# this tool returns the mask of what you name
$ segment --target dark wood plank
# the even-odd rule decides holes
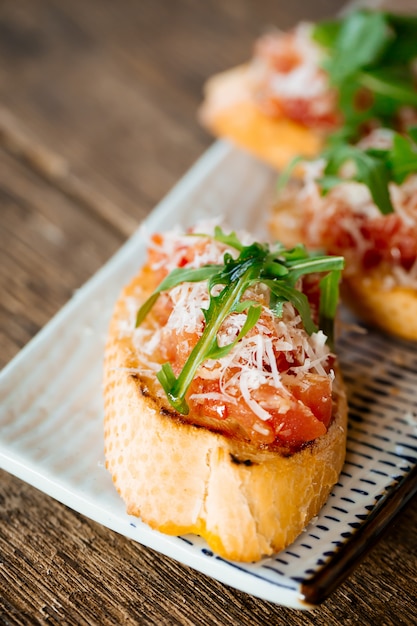
[[[253,626],[269,624],[294,626],[304,624],[319,626],[362,625],[381,624],[394,626],[414,624],[415,578],[415,563],[417,539],[417,501],[413,504],[345,584],[326,602],[312,613],[302,613],[260,600],[230,588],[116,534],[61,505],[12,477],[1,473],[1,513],[0,552],[1,556],[0,581],[0,622],[8,625],[38,623],[78,625],[155,624],[198,626],[248,625]]]
[[[0,310],[0,367],[4,365],[53,316],[82,284],[120,247],[125,238],[49,185],[35,174],[0,150],[0,281],[1,287]]]
[[[196,115],[204,82],[211,74],[248,58],[255,37],[268,25],[277,24],[285,28],[302,18],[330,14],[343,4],[339,1],[321,0],[311,4],[262,1],[254,4],[246,0],[224,3],[213,0],[204,4],[189,0],[124,2],[73,0],[70,4],[54,0],[5,0],[0,6],[0,54],[4,61],[0,66],[0,102],[20,120],[24,135],[30,137],[35,149],[41,147],[61,157],[63,168],[137,221],[141,219],[178,179],[211,142],[211,138],[199,127]],[[59,185],[62,172],[50,172],[42,161],[38,166]]]

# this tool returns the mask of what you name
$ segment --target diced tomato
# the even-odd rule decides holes
[[[327,431],[327,426],[331,418],[331,387],[324,384],[324,379],[329,380],[318,375],[316,379],[313,374],[313,378],[305,379],[303,383],[297,383],[295,376],[286,376],[282,378],[286,391],[279,390],[269,385],[261,385],[259,389],[253,392],[253,398],[266,408],[271,415],[271,420],[277,440],[287,444],[296,446],[321,436]],[[327,411],[319,405],[326,404],[330,401],[330,417],[327,416]],[[311,389],[318,382],[318,390]],[[320,420],[319,415],[327,421],[327,424]],[[329,398],[322,402],[323,397]],[[291,384],[287,385],[288,379]]]
[[[332,397],[331,382],[328,376],[307,373],[301,378],[289,375],[283,375],[284,391],[278,390],[273,385],[264,384],[251,393],[252,398],[271,415],[268,420],[262,420],[244,400],[239,389],[234,387],[230,392],[234,396],[230,400],[221,392],[219,380],[196,377],[190,385],[187,395],[187,401],[190,407],[190,413],[197,421],[216,420],[215,429],[226,434],[233,431],[231,423],[236,424],[247,433],[247,438],[260,445],[266,445],[277,443],[295,448],[326,433],[332,417]],[[170,362],[176,375],[181,371],[192,348],[198,340],[198,333],[177,332],[171,334],[169,340],[161,342],[165,347],[163,359]],[[229,373],[230,378],[237,373],[232,369]],[[288,369],[288,363],[280,363]]]
[[[400,264],[406,269],[410,269],[417,257],[417,240],[415,232],[405,225],[398,214],[392,214],[377,218],[363,224],[361,231],[364,237],[372,243],[370,251],[374,255],[365,254],[364,259],[364,267],[370,268],[383,261],[393,261]]]
[[[152,310],[152,315],[155,320],[160,327],[165,326],[168,320],[173,307],[172,302],[168,295],[162,292],[159,297],[154,306]]]
[[[154,245],[153,246],[149,246],[148,251],[148,265],[153,266],[165,260],[166,256],[165,252],[163,250],[162,245],[163,241],[163,237],[160,233],[156,233],[152,235],[151,240]]]
[[[241,397],[237,397],[235,401],[226,399],[220,392],[218,381],[208,381],[196,378],[193,382],[189,390],[188,397],[188,401],[193,415],[200,419],[208,418],[217,420],[217,430],[226,434],[230,431],[230,423],[238,424],[240,429],[246,433],[246,438],[255,443],[265,445],[272,444],[276,439],[273,421],[264,422],[260,420]],[[194,399],[193,394],[204,394],[205,397]],[[206,394],[215,394],[213,398]]]
[[[162,360],[170,363],[175,374],[178,375],[182,369],[192,349],[197,342],[199,337],[197,333],[190,333],[183,329],[175,331],[171,330],[164,335],[166,335],[160,343],[159,348],[161,352]]]
[[[287,412],[282,416],[274,416],[274,423],[278,422],[279,429],[277,433],[277,439],[291,446],[296,447],[313,440],[320,436],[324,435],[327,431],[326,426],[321,421],[317,419],[309,408],[300,401],[295,401]]]
[[[283,117],[299,123],[307,127],[328,129],[335,128],[340,122],[340,117],[331,111],[318,112],[320,107],[315,106],[313,101],[302,98],[279,98],[275,96],[260,93],[258,99],[258,103],[263,113],[271,117]]]
[[[183,261],[182,265],[191,264],[197,256],[203,254],[204,250],[207,246],[207,241],[204,237],[194,242],[192,246],[188,246],[184,251]]]
[[[331,382],[329,377],[307,372],[301,381],[297,378],[290,376],[285,376],[285,383],[296,399],[302,402],[305,406],[309,408],[315,417],[327,428],[330,423],[332,415],[332,395]]]
[[[385,262],[391,265],[393,263],[409,270],[417,259],[417,238],[415,228],[405,224],[399,215],[395,213],[369,218],[364,215],[351,212],[347,206],[341,206],[335,211],[325,224],[322,217],[321,232],[321,242],[314,242],[314,245],[320,244],[331,254],[346,254],[350,251],[356,251],[357,243],[352,235],[352,231],[344,226],[344,222],[355,223],[355,228],[360,234],[366,244],[361,257],[357,259],[365,270],[372,269]]]
[[[292,388],[288,387],[289,393],[281,392],[269,385],[263,385],[251,395],[261,406],[265,405],[271,417],[267,420],[261,420],[246,403],[241,396],[237,396],[235,403],[224,398],[219,400],[220,391],[218,380],[209,381],[198,378],[194,380],[189,390],[188,396],[192,414],[200,418],[207,417],[226,422],[232,420],[238,422],[253,442],[266,445],[276,441],[292,447],[297,447],[326,433],[332,414],[332,400],[330,383],[325,385],[326,377],[312,376],[302,387],[293,383]],[[218,423],[219,430],[223,430],[222,424]],[[227,429],[226,423],[223,428]]]
[[[319,107],[314,106],[314,102],[310,99],[300,98],[290,98],[281,101],[281,105],[284,116],[300,123],[308,127],[333,128],[335,128],[340,122],[340,116],[334,111],[325,110],[322,114],[318,112]]]
[[[317,219],[314,212],[304,220],[304,230],[303,235],[310,245],[316,247],[318,246],[324,248],[328,253],[337,255],[348,250],[356,247],[356,243],[352,232],[344,226],[345,222],[353,219],[352,213],[346,205],[340,203],[331,215],[326,218],[320,213],[320,227],[317,235],[318,239],[308,241],[310,232],[309,227],[310,220]]]

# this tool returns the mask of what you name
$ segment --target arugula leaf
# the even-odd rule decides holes
[[[140,325],[154,305],[162,292],[172,288],[184,282],[200,282],[209,278],[218,271],[220,266],[213,265],[209,265],[198,268],[176,268],[163,280],[159,286],[141,307],[137,313],[136,322],[136,328]]]
[[[238,238],[237,234],[233,231],[229,233],[224,233],[219,226],[215,226],[214,231],[214,238],[218,241],[230,247],[234,248],[239,251],[244,247]],[[207,237],[207,234],[203,233],[193,233],[189,236]]]
[[[394,136],[392,151],[387,155],[387,160],[392,172],[392,178],[397,184],[401,184],[410,173],[417,173],[417,152],[406,138],[398,134]]]
[[[307,333],[311,335],[312,333],[317,332],[318,329],[311,316],[311,312],[308,300],[305,294],[301,292],[294,287],[290,285],[281,284],[277,285],[272,281],[265,279],[264,282],[277,297],[280,298],[282,303],[288,301],[292,303],[300,315]]]
[[[417,145],[417,126],[413,126],[408,129],[408,134],[411,140]]]
[[[372,120],[376,120],[385,125],[394,126],[399,109],[405,105],[417,107],[417,95],[413,65],[417,56],[417,17],[360,9],[348,14],[340,20],[318,23],[313,30],[313,39],[323,47],[327,53],[322,66],[328,74],[330,83],[338,91],[338,106],[342,114],[343,120],[342,128],[330,138],[331,143],[338,141],[354,141],[360,136],[362,127]]]
[[[185,394],[201,364],[208,359],[226,355],[241,337],[243,332],[247,333],[256,323],[260,313],[260,307],[249,303],[249,311],[246,322],[237,339],[222,348],[218,345],[217,336],[221,326],[228,315],[232,313],[241,311],[241,298],[254,279],[258,278],[267,252],[267,248],[256,243],[242,248],[242,252],[236,261],[227,252],[224,257],[224,266],[208,280],[208,291],[210,295],[209,309],[203,309],[206,324],[201,336],[191,352],[178,378],[169,370],[164,369],[162,376],[157,375],[163,387],[172,406],[181,413],[188,414],[188,409],[185,399]],[[212,290],[215,285],[225,285],[219,294],[214,297]],[[255,315],[255,308],[259,310],[259,314]],[[169,378],[165,377],[168,370]]]
[[[306,160],[304,156],[299,155],[295,157],[285,166],[278,179],[277,190],[279,192],[287,185],[296,166]]]
[[[315,24],[312,35],[314,40],[323,47],[333,49],[334,47],[340,32],[342,22],[339,20],[324,20]]]
[[[390,45],[387,58],[384,57],[381,61],[381,66],[392,64],[408,64],[416,58],[416,43],[417,19],[417,15],[411,15],[387,13],[388,23],[397,35]]]
[[[404,75],[404,68],[391,68],[387,67],[379,69],[365,72],[358,73],[358,80],[362,86],[368,88],[368,90],[379,96],[383,96],[383,98],[388,98],[396,104],[415,106],[417,106],[417,92],[413,84]]]
[[[154,305],[161,293],[183,282],[207,281],[209,300],[208,308],[202,309],[205,321],[203,332],[190,354],[181,372],[176,376],[169,363],[165,363],[157,375],[171,405],[180,413],[187,414],[189,410],[185,397],[188,389],[200,366],[206,359],[218,359],[228,354],[232,349],[257,323],[262,308],[259,302],[243,298],[247,289],[257,283],[264,283],[271,291],[270,309],[277,315],[282,315],[282,306],[285,301],[291,302],[299,313],[307,332],[311,334],[318,329],[312,319],[308,298],[295,287],[300,277],[311,272],[336,273],[336,279],[331,280],[331,288],[327,289],[327,302],[324,308],[326,315],[326,323],[329,329],[336,310],[338,299],[338,284],[344,261],[342,257],[310,256],[301,244],[287,251],[279,242],[271,249],[268,244],[253,243],[247,247],[239,241],[235,233],[225,234],[220,228],[216,228],[213,238],[218,241],[229,244],[240,252],[236,259],[229,253],[225,253],[222,265],[203,266],[202,268],[176,268],[168,275],[138,311],[137,326],[141,324]],[[230,314],[246,312],[246,319],[237,337],[229,343],[221,347],[218,343],[218,333],[224,321]],[[214,286],[221,286],[220,292],[213,291]]]
[[[367,12],[357,11],[349,14],[342,23],[337,37],[333,43],[331,56],[324,63],[332,82],[337,84],[351,76],[360,69],[373,63],[380,58],[387,47],[392,36],[388,27],[387,21],[383,13],[375,12]]]
[[[326,162],[322,175],[316,181],[320,188],[322,195],[325,195],[342,182],[353,181],[365,184],[369,189],[374,202],[382,214],[386,215],[395,211],[390,197],[389,184],[391,180],[400,186],[409,175],[417,174],[417,127],[413,127],[408,130],[408,135],[401,135],[392,131],[392,145],[389,149],[362,148],[348,144],[335,143],[327,147],[321,155]],[[354,164],[354,172],[349,176],[343,175],[343,168],[347,163]],[[277,184],[280,189],[289,179],[290,173],[287,168],[284,180]]]
[[[330,188],[334,187],[337,183],[338,176],[343,165],[348,162],[354,163],[356,170],[353,176],[348,179],[363,183],[368,187],[375,203],[383,214],[387,214],[394,211],[390,197],[388,185],[390,178],[390,173],[384,160],[380,158],[384,153],[370,150],[363,150],[354,146],[346,145],[335,146],[335,147],[326,153],[327,162],[324,172],[324,179],[318,179],[319,186],[324,183],[323,188],[325,192]],[[339,177],[339,182],[347,180]]]
[[[209,280],[210,301],[209,308],[203,310],[206,323],[202,335],[189,356],[178,378],[173,374],[171,367],[168,386],[165,386],[166,381],[166,367],[162,377],[157,373],[158,379],[162,385],[172,406],[182,414],[187,414],[189,410],[185,400],[185,394],[195,376],[197,370],[204,361],[211,358],[219,358],[219,354],[225,356],[233,347],[240,337],[221,349],[217,340],[217,335],[224,320],[228,315],[236,311],[236,307],[248,285],[256,274],[256,267],[246,266],[245,270],[241,273],[239,278],[230,284],[230,287],[225,286],[218,296],[211,295],[211,289],[220,280],[214,275],[215,280]],[[245,331],[249,332],[250,328],[256,323],[257,317],[253,313],[254,305],[248,305],[252,312],[251,316],[247,318]],[[223,273],[222,279],[226,278]]]
[[[341,277],[341,270],[336,270],[329,273],[322,278],[320,283],[319,325],[328,339],[331,346],[334,341],[334,320],[336,312],[339,284]]]
[[[320,255],[313,254],[309,255],[303,246],[305,254],[302,258],[293,259],[289,258],[287,261],[287,266],[290,267],[290,277],[294,285],[301,276],[313,273],[318,273],[342,269],[343,265],[343,260],[341,257]]]
[[[239,239],[234,231],[226,235],[219,226],[216,226],[214,230],[215,238],[216,240],[232,247],[239,251],[242,250],[243,246]]]

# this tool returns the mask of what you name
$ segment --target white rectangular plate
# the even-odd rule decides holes
[[[127,515],[104,466],[103,450],[101,381],[104,342],[113,305],[123,285],[131,279],[144,261],[147,234],[179,225],[186,227],[201,219],[222,216],[232,228],[246,228],[260,236],[264,233],[277,176],[270,169],[225,143],[217,142],[197,163],[121,249],[17,356],[0,374],[0,467],[6,470],[95,521],[231,586],[264,599],[296,608],[310,608],[323,600],[340,582],[386,525],[416,490],[417,432],[415,379],[417,372],[417,353],[414,346],[372,333],[344,332],[338,348],[349,392],[350,418],[347,461],[339,482],[319,516],[286,551],[255,564],[241,564],[228,562],[214,555],[199,537],[170,537],[151,530],[137,519]]]

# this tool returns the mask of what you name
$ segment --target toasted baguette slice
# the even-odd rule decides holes
[[[218,138],[225,138],[279,170],[286,166],[293,158],[300,155],[310,157],[317,155],[324,145],[324,136],[322,132],[316,131],[284,117],[269,117],[260,110],[253,101],[248,83],[247,66],[243,65],[213,76],[206,82],[204,93],[204,100],[199,112],[199,118],[203,126]]]
[[[152,380],[135,373],[140,364],[141,355],[134,348],[129,334],[121,333],[131,313],[129,303],[140,285],[142,299],[151,293],[149,270],[145,268],[125,290],[117,303],[110,327],[105,356],[104,376],[106,465],[117,489],[126,504],[128,513],[139,517],[154,529],[170,534],[196,533],[205,538],[210,548],[223,557],[234,560],[250,562],[283,549],[293,541],[320,510],[337,480],[345,458],[347,407],[342,381],[337,368],[333,389],[333,418],[327,433],[293,454],[262,449],[231,436],[225,436],[198,424],[188,423],[156,394]]]
[[[344,303],[365,323],[394,336],[413,341],[417,341],[417,290],[411,287],[395,284],[392,269],[386,264],[373,270],[351,273],[345,272],[341,286],[341,297]],[[275,206],[269,222],[270,231],[274,237],[279,238],[286,246],[290,247],[305,239],[303,228],[305,217],[302,204],[297,203],[295,197],[291,198],[291,194]]]

